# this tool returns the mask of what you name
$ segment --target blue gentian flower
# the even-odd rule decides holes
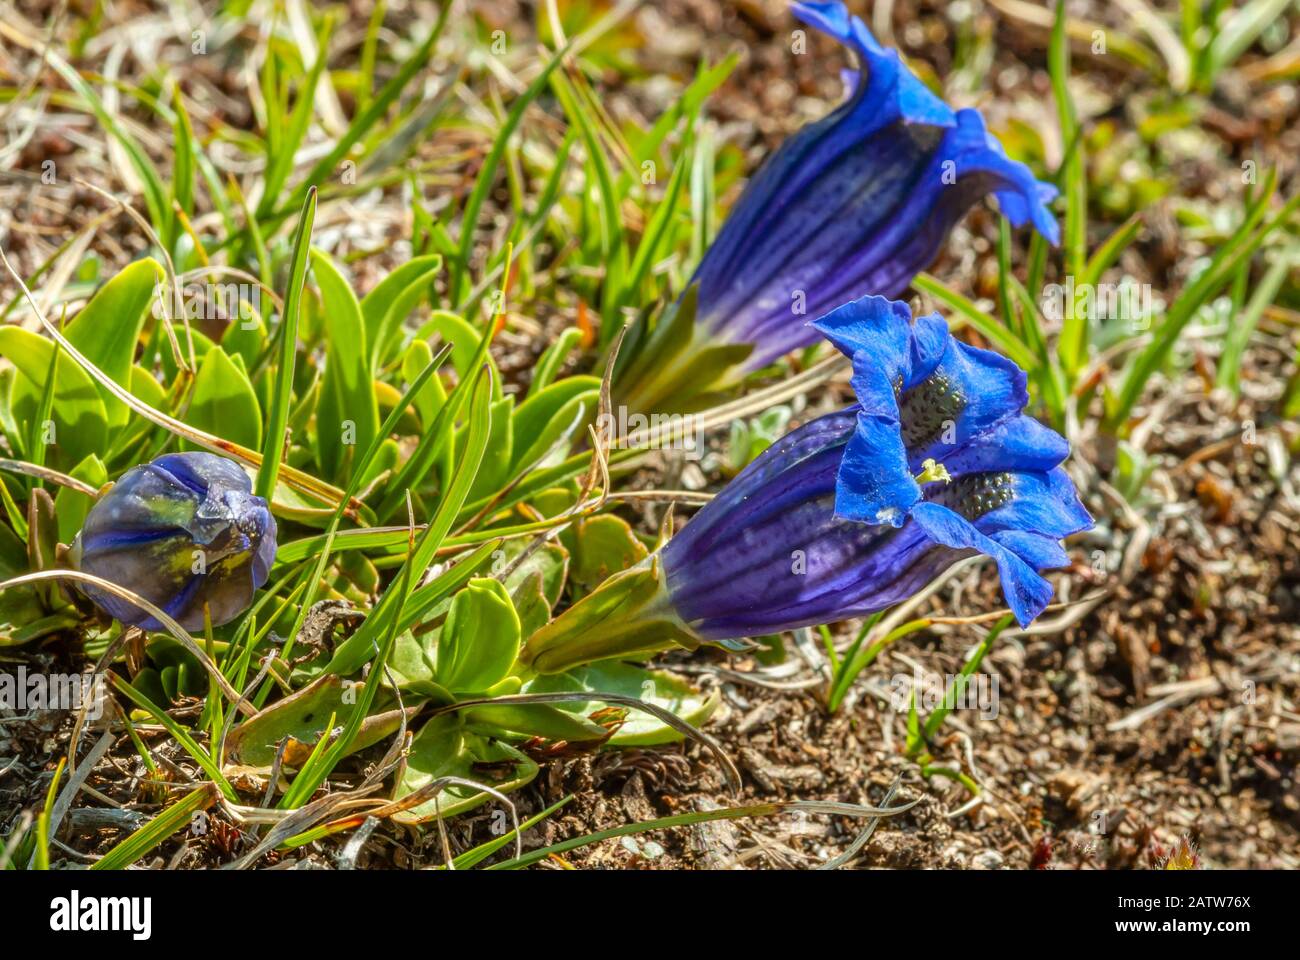
[[[534,636],[523,655],[539,673],[558,672],[597,656],[626,656],[671,646],[760,635],[851,618],[884,609],[907,599],[960,559],[981,553],[995,560],[1007,604],[1021,625],[1028,625],[1050,602],[1054,588],[1038,571],[1068,565],[1060,540],[1093,525],[1061,463],[1070,452],[1066,440],[1022,411],[1028,400],[1025,375],[1011,360],[953,339],[943,318],[934,314],[913,322],[906,304],[868,296],[843,306],[813,324],[852,360],[856,406],[810,421],[766,449],[641,567],[611,580]]]
[[[976,110],[952,110],[901,62],[897,51],[880,47],[863,22],[838,2],[793,4],[794,15],[851,48],[858,61],[848,98],[833,112],[790,137],[753,177],[696,271],[697,297],[696,325],[717,341],[754,345],[744,365],[753,370],[817,339],[807,321],[864,294],[897,296],[934,260],[950,230],[980,198],[992,192],[1006,218],[1017,226],[1029,222],[1054,245],[1059,241],[1058,226],[1046,206],[1058,191],[1036,179],[1026,165],[1009,159]]]
[[[1092,526],[1060,464],[1070,452],[1066,440],[1021,411],[1028,400],[1025,374],[1006,357],[957,342],[937,313],[912,322],[907,305],[869,296],[839,308],[813,325],[852,359],[857,406],[810,422],[772,446],[692,519],[662,552],[673,609],[697,634],[709,638],[745,636],[842,619],[882,609],[907,598],[957,560],[981,552],[997,563],[1006,601],[1020,623],[1027,626],[1051,600],[1052,587],[1037,571],[1067,565],[1060,539]]]
[[[244,611],[267,578],[276,553],[276,524],[264,499],[253,494],[251,482],[243,469],[232,460],[202,451],[166,455],[128,470],[93,506],[68,552],[73,567],[128,589],[159,607],[188,631],[203,629],[205,606],[214,625],[225,624]],[[102,611],[125,624],[160,630],[161,623],[130,602],[87,584],[77,585]]]

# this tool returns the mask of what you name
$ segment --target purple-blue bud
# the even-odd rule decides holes
[[[253,494],[251,482],[241,466],[230,460],[204,451],[166,455],[128,470],[92,507],[69,552],[75,568],[116,584],[152,602],[190,632],[203,629],[205,607],[214,626],[229,622],[248,608],[257,589],[265,583],[276,553],[276,524],[264,499]],[[127,600],[80,582],[80,590],[106,613],[124,623],[155,631],[162,628],[156,619]]]

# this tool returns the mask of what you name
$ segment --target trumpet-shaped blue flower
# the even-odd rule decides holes
[[[74,567],[119,585],[152,602],[189,631],[202,629],[206,607],[215,626],[231,621],[249,606],[254,593],[266,580],[276,552],[276,524],[264,499],[253,494],[251,482],[242,468],[229,459],[201,451],[166,455],[127,471],[92,507],[69,552]],[[126,624],[157,631],[162,624],[132,603],[91,585],[79,584],[80,589],[104,612]]]
[[[1049,242],[1058,243],[1058,226],[1045,205],[1057,194],[1054,187],[1036,180],[1026,165],[1010,160],[974,109],[954,110],[933,94],[901,61],[896,50],[881,48],[863,22],[838,2],[793,4],[796,16],[851,48],[858,61],[847,100],[829,115],[792,135],[752,178],[693,277],[698,286],[696,325],[719,341],[754,345],[744,364],[752,370],[816,339],[806,321],[866,293],[895,297],[934,260],[951,228],[980,198],[991,192],[1012,224],[1031,223]]]
[[[813,421],[774,444],[693,519],[663,550],[668,589],[675,612],[701,637],[735,637],[830,621],[883,609],[910,596],[958,559],[978,553],[996,561],[1007,603],[1022,626],[1035,618],[1050,601],[1053,588],[1037,571],[1067,564],[1059,540],[1092,525],[1060,464],[1069,453],[1066,440],[1021,411],[1027,401],[1025,373],[1004,357],[957,342],[938,314],[912,321],[906,305],[870,296],[841,307],[813,324],[852,360],[858,406]]]
[[[1093,525],[1061,464],[1070,452],[1066,440],[1021,411],[1027,402],[1026,376],[1012,361],[954,340],[940,315],[913,321],[905,304],[869,296],[842,306],[813,325],[852,360],[856,406],[811,421],[775,443],[735,478],[640,570],[615,578],[534,636],[523,656],[540,672],[555,672],[596,656],[624,656],[666,646],[759,635],[865,615],[907,599],[960,559],[982,553],[995,561],[1007,605],[1024,626],[1049,604],[1054,589],[1039,571],[1068,564],[1060,540]]]

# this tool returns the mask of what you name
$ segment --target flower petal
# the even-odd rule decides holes
[[[1095,521],[1081,503],[1071,480],[1064,470],[1059,467],[1046,472],[1029,471],[1011,474],[1011,495],[1006,504],[988,512],[975,521],[982,531],[1018,529],[1060,539],[1091,528]]]
[[[1022,628],[1032,622],[1050,602],[1053,595],[1052,585],[1042,577],[1023,559],[1009,548],[982,533],[972,524],[957,513],[937,503],[921,502],[912,509],[911,518],[924,532],[937,542],[956,549],[974,550],[993,558],[997,565],[1005,599]]]
[[[941,358],[930,374],[905,390],[899,404],[903,438],[908,450],[910,466],[916,471],[928,457],[946,463],[946,458],[1004,420],[1016,416],[1028,402],[1027,376],[1015,363],[996,353],[972,347],[950,338]]]
[[[1070,563],[1068,555],[1057,539],[1029,532],[1017,530],[1003,530],[991,534],[991,539],[1006,547],[1019,556],[1030,566],[1039,571],[1067,567]]]
[[[897,422],[863,413],[858,416],[857,429],[847,445],[837,474],[835,514],[845,520],[899,527],[905,522],[908,512],[920,498],[921,490],[908,467],[907,456]]]
[[[974,473],[1001,471],[1047,471],[1064,461],[1069,454],[1069,444],[1064,438],[1032,417],[1021,414],[1002,420],[942,457],[943,464],[953,477]]]
[[[862,410],[877,416],[897,416],[896,390],[911,377],[913,329],[910,320],[911,314],[906,304],[877,296],[865,296],[845,304],[812,322],[811,326],[832,342],[842,353],[853,361],[855,390]]]

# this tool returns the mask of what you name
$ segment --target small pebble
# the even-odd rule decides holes
[[[979,852],[972,856],[970,864],[972,869],[990,870],[1001,869],[1005,862],[1003,855],[996,850],[988,849]]]

